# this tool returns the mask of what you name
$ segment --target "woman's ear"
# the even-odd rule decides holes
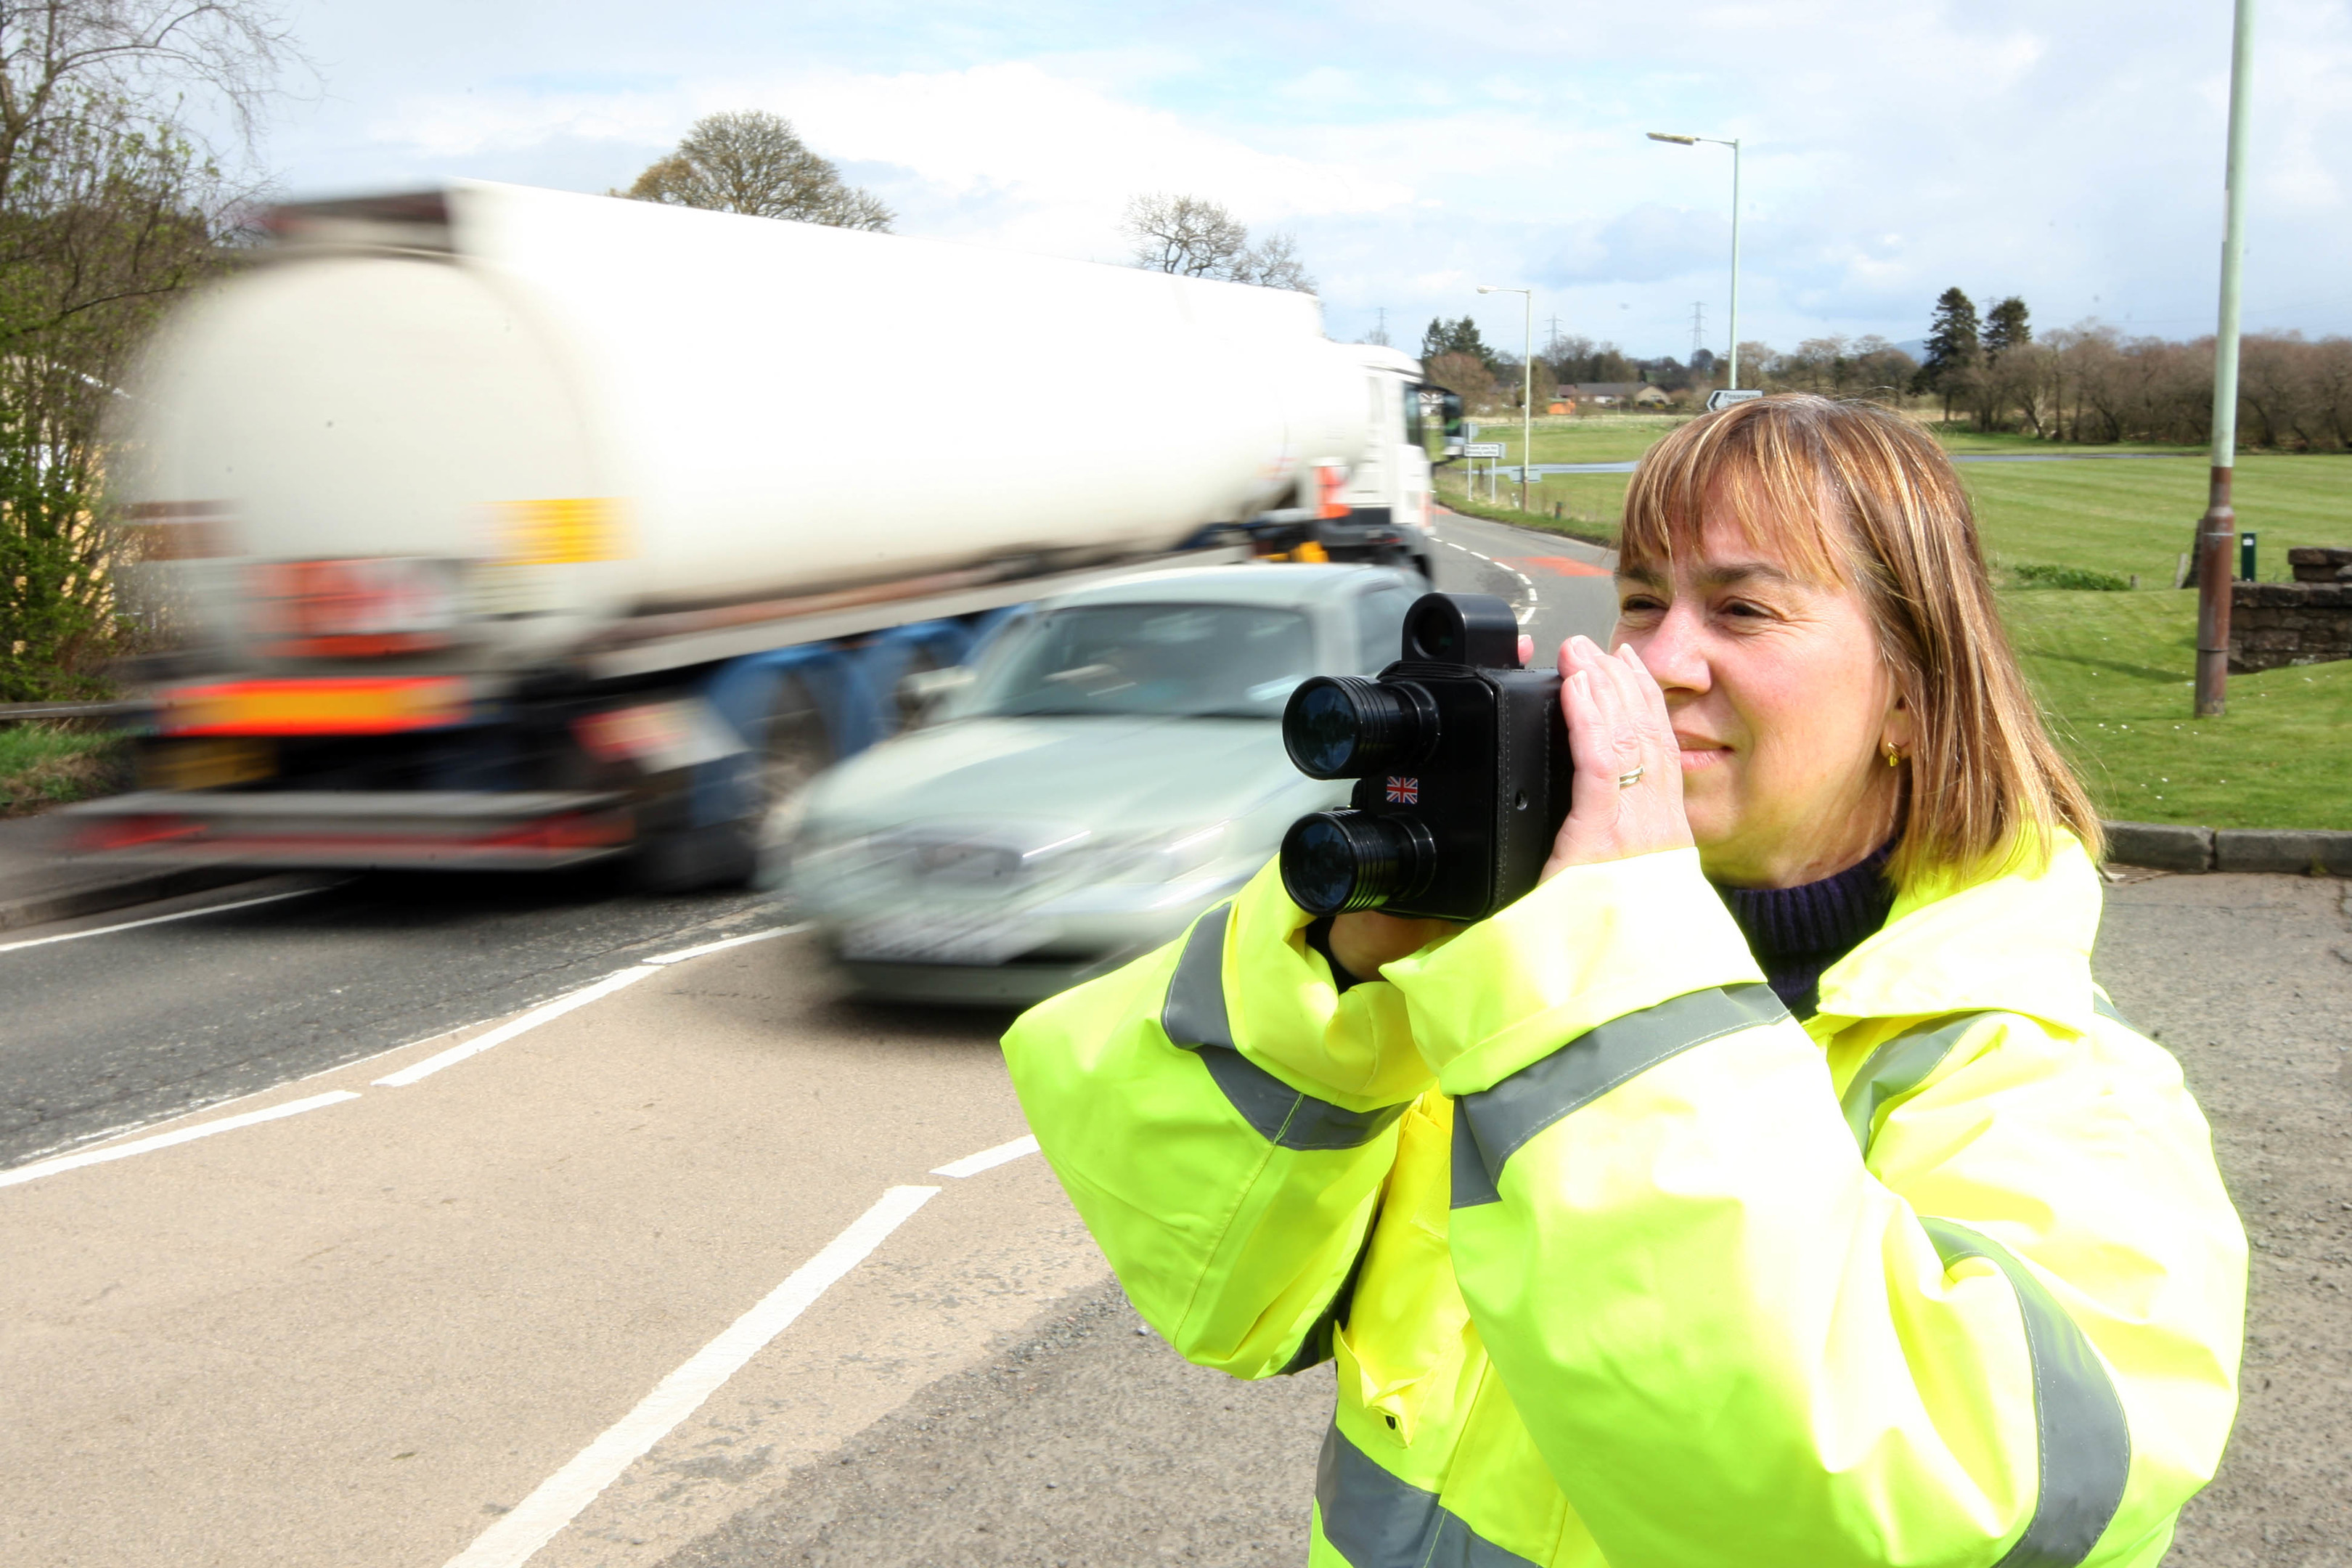
[[[1898,693],[1883,726],[1879,750],[1883,752],[1891,748],[1897,754],[1906,757],[1911,755],[1916,736],[1914,711],[1906,697]]]

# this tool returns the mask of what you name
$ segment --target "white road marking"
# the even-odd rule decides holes
[[[891,1187],[868,1211],[709,1344],[662,1381],[648,1396],[447,1563],[446,1568],[517,1568],[544,1546],[627,1468],[702,1405],[704,1401],[941,1188],[928,1186]]]
[[[961,1179],[969,1177],[1040,1151],[1038,1140],[1033,1135],[1028,1135],[932,1169],[929,1173]]]
[[[503,1026],[373,1081],[376,1087],[404,1087],[515,1037],[537,1026],[632,984],[660,971],[648,963],[616,972],[589,985],[545,1004]]]
[[[75,931],[0,944],[0,953],[162,923],[179,921],[306,896],[329,889],[325,888],[307,888]]]
[[[807,929],[808,922],[800,922],[715,941],[673,952],[646,958],[638,962],[651,965],[667,965],[730,948],[787,935]]]
[[[273,1121],[360,1098],[354,1091],[337,1090],[153,1136],[125,1144],[52,1159],[0,1172],[0,1187],[23,1184],[41,1177],[170,1147],[231,1130]]]
[[[1525,592],[1524,603],[1513,605],[1515,617],[1524,626],[1532,621],[1538,597],[1538,594],[1533,580],[1524,574],[1498,560],[1440,536],[1435,536],[1438,542],[1470,555],[1516,578]]]

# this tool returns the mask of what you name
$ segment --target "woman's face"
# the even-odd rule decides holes
[[[1858,593],[1804,582],[1771,543],[1746,542],[1736,525],[1711,521],[1703,530],[1698,552],[1685,552],[1668,575],[1664,566],[1622,568],[1618,580],[1621,610],[1613,645],[1632,644],[1664,691],[1681,752],[1685,808],[1703,864],[1712,879],[1734,886],[1785,888],[1828,876],[1864,858],[1891,834],[1899,800],[1899,773],[1882,755],[1888,743],[1907,753],[1912,730]]]

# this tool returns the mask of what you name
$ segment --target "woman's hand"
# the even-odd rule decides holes
[[[1381,965],[1405,957],[1460,928],[1453,922],[1432,919],[1404,919],[1371,910],[1340,914],[1332,922],[1329,944],[1331,955],[1349,974],[1359,981],[1377,980]]]
[[[1630,645],[1612,657],[1581,636],[1570,638],[1560,649],[1561,697],[1574,763],[1573,803],[1538,880],[1547,880],[1562,869],[1691,846],[1694,841],[1683,807],[1680,753],[1663,691]],[[1621,779],[1639,770],[1638,780],[1621,787]]]

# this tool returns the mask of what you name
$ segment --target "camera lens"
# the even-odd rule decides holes
[[[1297,687],[1286,706],[1282,725],[1284,741],[1295,766],[1312,778],[1329,779],[1358,777],[1421,754],[1434,738],[1433,706],[1418,687],[1344,677],[1315,677]]]
[[[1434,844],[1426,828],[1415,821],[1345,810],[1313,814],[1293,824],[1279,851],[1281,874],[1291,900],[1309,912],[1319,916],[1373,908],[1420,890],[1434,863]]]

